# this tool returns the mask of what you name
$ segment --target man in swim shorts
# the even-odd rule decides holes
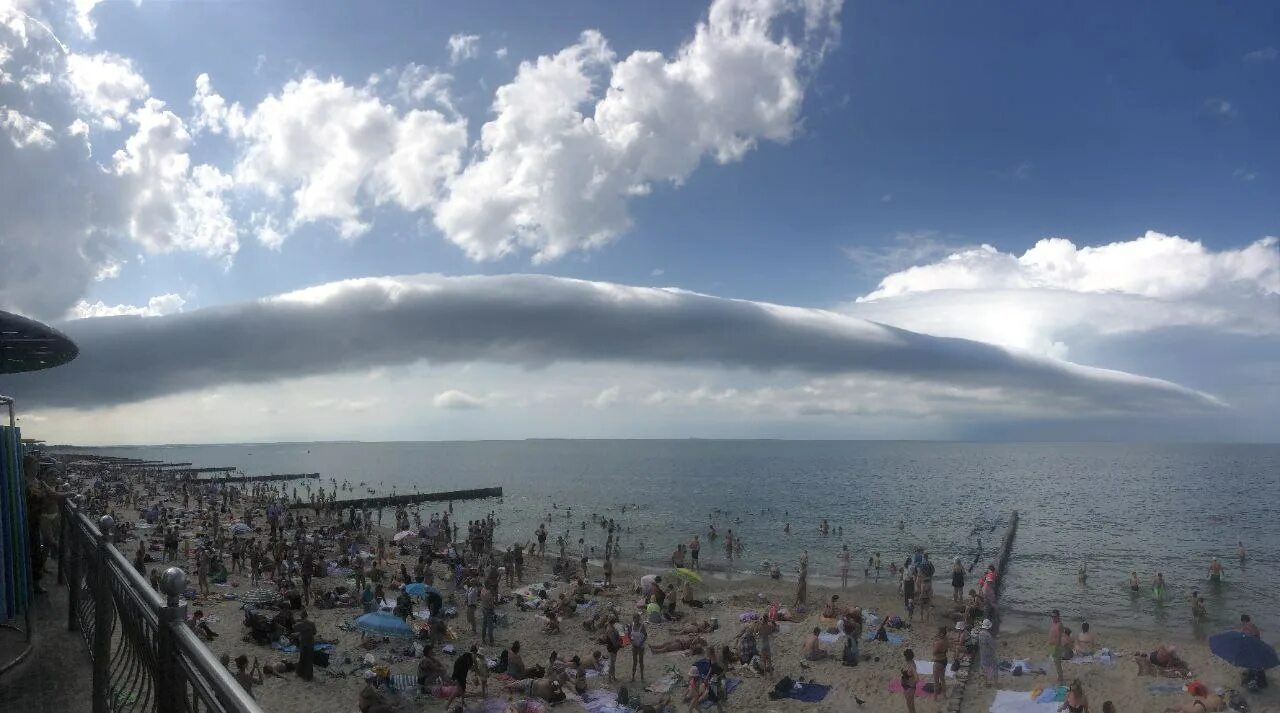
[[[1218,558],[1214,556],[1209,567],[1209,581],[1213,583],[1220,583],[1222,580],[1222,574],[1223,568]]]
[[[1051,649],[1050,653],[1052,658],[1057,676],[1058,685],[1062,685],[1064,681],[1062,670],[1062,660],[1065,653],[1063,649],[1062,640],[1062,627],[1059,610],[1055,609],[1051,613],[1051,623],[1048,636]]]

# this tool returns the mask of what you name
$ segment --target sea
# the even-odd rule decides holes
[[[351,483],[339,498],[501,486],[504,498],[452,504],[463,522],[493,512],[500,521],[499,542],[530,541],[539,522],[550,518],[552,533],[603,551],[605,533],[591,515],[613,518],[623,527],[622,558],[657,566],[667,561],[676,544],[701,535],[703,563],[727,577],[763,572],[771,562],[793,577],[800,552],[808,550],[813,578],[838,577],[838,551],[847,543],[854,559],[853,578],[876,578],[867,561],[879,553],[886,582],[890,560],[903,561],[918,546],[930,553],[942,578],[958,556],[973,580],[995,555],[1014,511],[1021,516],[1002,598],[1009,622],[1041,626],[1049,609],[1060,609],[1069,622],[1198,637],[1235,625],[1246,612],[1266,631],[1280,626],[1276,595],[1280,588],[1280,445],[1065,443],[1004,443],[731,440],[531,440],[451,442],[322,442],[94,448],[85,452],[213,466],[236,466],[246,474],[320,472],[324,480],[290,482],[306,500],[307,488]],[[1206,599],[1210,620],[1195,625],[1188,601],[1194,590]],[[730,560],[721,544],[728,528],[743,542],[743,553]],[[1222,584],[1209,584],[1207,572],[1212,557],[1219,557],[1227,571]],[[1162,573],[1169,593],[1158,601],[1150,584]],[[1131,572],[1143,582],[1138,593],[1129,590]],[[712,523],[722,538],[707,542]],[[938,591],[949,596],[948,582],[938,582]],[[1243,561],[1236,555],[1241,542],[1248,553]],[[428,504],[425,513],[446,507]],[[824,518],[830,534],[819,531]]]

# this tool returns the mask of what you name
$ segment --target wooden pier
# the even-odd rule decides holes
[[[188,482],[196,484],[204,484],[209,483],[216,484],[261,482],[282,481],[302,479],[320,479],[320,473],[286,473],[284,474],[249,475],[238,476],[230,475],[219,477],[190,479]]]
[[[353,507],[359,510],[367,508],[374,509],[418,504],[428,502],[456,501],[503,497],[503,491],[501,487],[484,488],[430,493],[420,493],[339,500],[331,505],[336,509],[346,510]],[[308,509],[314,507],[313,503],[309,502],[295,502],[289,505],[293,509]]]
[[[948,685],[948,695],[946,703],[946,713],[959,713],[962,706],[968,683],[981,675],[979,668],[979,657],[976,652],[972,655],[967,655],[961,659],[961,666],[954,681]],[[993,619],[993,636],[998,633],[1000,621],[998,603],[1005,584],[1006,574],[1011,555],[1019,521],[1019,513],[1015,510],[1012,514],[1010,523],[1005,534],[995,563],[997,572],[996,589],[997,610]]]

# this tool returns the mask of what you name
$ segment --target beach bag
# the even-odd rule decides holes
[[[316,650],[313,655],[313,662],[315,666],[327,668],[330,662],[330,653],[326,650]]]
[[[772,699],[784,698],[789,696],[794,686],[794,681],[791,677],[787,676],[779,680],[774,686],[768,696]]]

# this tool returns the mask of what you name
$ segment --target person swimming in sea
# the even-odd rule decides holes
[[[1135,570],[1134,572],[1131,572],[1131,576],[1129,582],[1129,588],[1132,593],[1138,593],[1140,590],[1140,584],[1138,576]]]
[[[1237,550],[1238,559],[1242,562],[1246,561],[1247,556],[1247,552],[1242,542],[1243,541],[1238,541],[1238,552]]]
[[[1167,591],[1164,579],[1162,573],[1157,573],[1156,579],[1153,583],[1153,596],[1158,601],[1162,601],[1165,599]]]

